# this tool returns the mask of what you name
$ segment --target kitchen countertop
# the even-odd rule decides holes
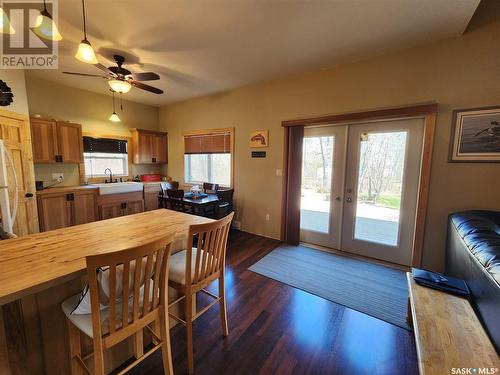
[[[160,209],[126,216],[39,233],[0,242],[0,306],[22,297],[36,293],[80,276],[86,271],[86,256],[116,251],[144,244],[158,239],[162,236],[173,232],[177,235],[173,247],[173,251],[182,249],[177,245],[186,239],[190,225],[206,223],[214,220],[206,218],[164,209]]]
[[[38,191],[36,191],[36,195],[38,196],[47,194],[60,193],[70,192],[80,190],[87,190],[98,189],[98,187],[93,185],[78,185],[74,186],[69,186],[53,187],[46,189]]]

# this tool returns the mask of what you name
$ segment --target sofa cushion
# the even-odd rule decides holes
[[[458,233],[471,253],[500,286],[500,212],[475,210],[451,214],[450,219]]]

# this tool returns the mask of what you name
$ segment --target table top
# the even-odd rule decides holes
[[[188,198],[184,197],[182,202],[193,205],[199,205],[214,204],[218,202],[219,200],[216,194],[207,194],[207,196],[206,197],[195,199],[197,198]],[[166,197],[162,197],[162,198],[167,200],[170,198]]]
[[[453,368],[500,368],[499,358],[493,346],[468,300],[464,298],[419,285],[414,281],[411,273],[407,273],[407,277],[416,342],[420,374],[450,374]]]
[[[207,218],[164,209],[160,209],[142,213],[44,232],[4,241],[0,241],[0,306],[6,303],[62,283],[84,273],[86,269],[85,256],[121,250],[143,244],[157,239],[172,232],[176,233],[176,241],[182,241],[188,234],[189,225],[205,223],[213,220]]]

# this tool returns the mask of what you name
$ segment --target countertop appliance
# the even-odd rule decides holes
[[[159,174],[143,174],[140,176],[140,180],[143,182],[161,182],[161,175]]]
[[[18,196],[18,182],[16,173],[13,165],[13,161],[9,153],[6,148],[3,140],[0,140],[0,210],[3,228],[6,233],[13,233],[13,227],[16,217],[19,197]],[[12,211],[10,205],[9,190],[13,190],[14,197]],[[9,186],[8,172],[12,173],[12,186]]]

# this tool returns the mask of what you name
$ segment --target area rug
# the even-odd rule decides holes
[[[411,331],[406,322],[408,291],[405,273],[396,269],[334,254],[302,246],[293,246],[281,245],[249,268],[249,270],[342,305]]]

